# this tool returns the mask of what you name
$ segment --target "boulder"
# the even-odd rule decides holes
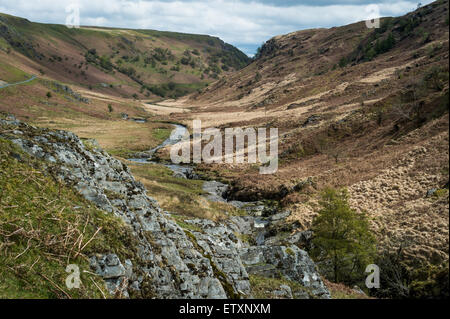
[[[280,274],[289,280],[301,283],[304,287],[308,288],[311,294],[318,298],[330,299],[330,294],[328,290],[325,286],[318,272],[314,263],[306,252],[293,245],[288,247],[282,246],[257,246],[241,249],[241,258],[245,266],[249,273],[267,277],[278,278]]]

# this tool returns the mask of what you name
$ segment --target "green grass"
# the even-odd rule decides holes
[[[0,298],[98,298],[109,297],[101,278],[90,272],[88,258],[95,253],[116,253],[121,259],[132,258],[130,229],[119,219],[95,208],[72,189],[64,186],[43,171],[41,162],[31,158],[8,141],[0,138],[0,224]],[[82,283],[80,289],[69,290],[64,283],[68,275],[65,271],[68,264],[77,264],[80,269]]]
[[[173,129],[169,128],[157,128],[152,131],[152,134],[154,138],[159,140],[162,142],[169,138]]]
[[[203,231],[200,227],[186,222],[186,220],[187,220],[191,219],[186,217],[187,216],[176,215],[172,215],[173,220],[183,229],[189,231],[199,232],[202,233]]]
[[[29,79],[30,77],[28,74],[23,71],[8,64],[0,61],[0,80],[1,80],[8,83],[13,83],[23,81]]]
[[[346,299],[368,299],[366,298],[368,297],[364,298],[363,295],[356,293],[351,293],[344,291],[336,290],[332,290],[330,291],[331,295],[331,298],[334,299],[340,299],[338,300]]]
[[[133,148],[133,142],[131,137],[130,139],[130,148],[122,147],[118,147],[112,148],[107,150],[111,155],[122,158],[126,159],[131,158],[138,152],[143,151],[148,151],[150,149],[139,149]],[[155,141],[155,146],[160,144],[170,137],[172,130],[171,128],[157,128],[152,130],[152,137]]]
[[[0,50],[6,50],[11,47],[4,38],[0,38]]]
[[[109,154],[116,157],[123,158],[128,159],[126,158],[131,158],[136,152],[137,151],[125,148],[113,148],[115,149],[111,149],[107,150]]]
[[[202,187],[204,182],[199,180],[192,180],[173,177],[173,171],[163,165],[151,164],[129,164],[131,171],[145,186],[148,191],[148,194],[156,199],[164,210],[177,213],[187,217],[205,218],[216,221],[225,219],[229,216],[243,215],[245,213],[225,203],[217,203],[206,200]],[[179,217],[176,222],[183,222]]]
[[[276,290],[279,290],[281,285],[286,285],[290,287],[295,298],[296,293],[308,294],[312,299],[313,296],[308,289],[299,283],[282,278],[269,278],[261,276],[255,275],[249,275],[250,283],[252,290],[252,296],[257,299],[274,299],[272,292]]]

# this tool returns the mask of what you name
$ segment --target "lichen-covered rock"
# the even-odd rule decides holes
[[[225,224],[218,224],[208,220],[198,219],[188,220],[185,222],[194,225],[202,229],[202,232],[192,232],[196,242],[199,247],[210,260],[214,267],[218,267],[216,271],[222,272],[225,276],[221,281],[226,281],[233,290],[227,293],[235,296],[250,297],[250,286],[248,274],[239,256],[239,254],[244,245],[235,234],[238,232],[238,228],[231,220]]]
[[[29,154],[45,161],[54,176],[76,190],[99,208],[122,219],[131,228],[130,249],[134,255],[132,260],[121,260],[113,253],[95,256],[90,259],[92,269],[103,278],[110,293],[119,297],[137,296],[151,298],[252,298],[248,272],[255,272],[270,276],[280,272],[290,280],[299,282],[310,289],[312,296],[330,297],[307,253],[296,247],[273,246],[249,247],[249,243],[240,241],[239,235],[250,236],[260,232],[258,225],[266,226],[269,219],[258,216],[265,207],[257,203],[233,203],[252,213],[246,217],[231,217],[225,222],[217,223],[207,220],[197,219],[185,221],[199,231],[186,231],[170,218],[170,214],[162,211],[157,202],[148,196],[143,185],[135,180],[127,166],[105,152],[93,141],[83,143],[75,134],[69,132],[35,128],[10,117],[0,120],[0,126],[6,128],[0,136],[10,140]],[[225,184],[210,182],[204,186],[214,200],[222,200],[227,188]],[[290,213],[286,212],[270,218],[271,223],[283,221]],[[280,296],[291,296],[285,290]]]
[[[242,249],[240,255],[243,262],[250,274],[256,274],[261,276],[277,278],[280,274],[289,280],[301,283],[304,287],[308,288],[311,294],[320,298],[330,298],[330,294],[328,290],[325,286],[316,268],[316,266],[309,256],[306,251],[300,249],[293,245],[289,247],[281,246],[256,246]]]
[[[0,125],[16,130],[20,130],[23,134],[5,133],[1,137],[10,140],[29,154],[47,161],[58,178],[79,191],[85,198],[104,210],[121,218],[131,227],[136,247],[129,247],[137,251],[136,260],[132,264],[133,272],[128,271],[116,255],[96,256],[91,262],[97,273],[104,278],[110,292],[120,292],[120,296],[127,297],[130,290],[141,292],[144,285],[154,298],[225,298],[235,296],[234,292],[242,290],[249,286],[244,267],[234,270],[234,264],[230,261],[239,254],[232,250],[213,257],[206,256],[176,223],[165,216],[154,199],[147,196],[144,186],[135,180],[126,166],[97,147],[93,149],[85,146],[74,133],[36,128],[20,122],[13,117],[0,121]],[[212,247],[213,254],[226,244],[206,236],[201,239]]]
[[[294,298],[291,288],[287,285],[281,285],[279,289],[279,290],[274,291],[273,294],[277,299],[292,299]]]

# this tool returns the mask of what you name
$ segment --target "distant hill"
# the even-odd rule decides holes
[[[88,27],[70,29],[63,25],[33,23],[25,19],[0,13],[0,50],[9,53],[13,51],[22,55],[13,59],[12,63],[4,68],[24,65],[34,70],[37,75],[43,75],[62,82],[73,83],[106,93],[125,97],[156,98],[178,97],[203,87],[226,74],[243,68],[250,62],[250,58],[233,46],[211,36],[147,30],[140,30]]]
[[[304,30],[274,37],[266,42],[258,51],[254,61],[245,68],[222,79],[191,98],[197,104],[216,104],[229,103],[233,105],[239,105],[241,109],[284,108],[302,98],[332,89],[345,82],[353,82],[357,79],[367,77],[388,68],[418,61],[429,64],[433,59],[444,59],[448,51],[448,1],[443,0],[432,3],[404,16],[393,18],[381,18],[381,28],[373,29],[367,28],[365,22],[361,22],[339,27]],[[375,82],[367,79],[362,81],[366,87]]]

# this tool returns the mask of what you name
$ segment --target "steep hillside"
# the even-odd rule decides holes
[[[351,103],[358,97],[357,102],[379,98],[381,92],[392,92],[394,88],[402,88],[401,83],[392,89],[392,82],[385,86],[381,85],[397,78],[401,70],[410,71],[412,66],[442,61],[441,65],[445,70],[445,60],[448,49],[448,1],[438,1],[405,16],[397,18],[381,18],[381,27],[377,29],[368,29],[364,22],[328,29],[315,29],[296,32],[282,36],[278,36],[268,41],[260,48],[255,61],[244,69],[215,83],[198,94],[192,96],[191,101],[195,106],[207,105],[210,110],[216,105],[224,105],[231,111],[236,109],[253,110],[288,110],[326,101],[337,103],[330,97],[340,97],[339,103]]]
[[[346,188],[351,209],[368,214],[370,229],[376,237],[377,261],[402,276],[396,284],[408,291],[380,293],[379,297],[441,297],[448,293],[449,225],[449,1],[441,0],[398,18],[383,18],[379,29],[368,29],[364,22],[328,29],[303,30],[267,40],[251,63],[240,51],[214,37],[154,31],[88,27],[69,29],[64,26],[32,23],[27,20],[0,14],[0,112],[0,142],[0,253],[0,273],[7,280],[0,283],[1,297],[61,297],[220,298],[327,298],[338,295],[363,297],[360,291],[323,280],[308,254],[313,239],[312,222],[321,209],[320,192],[327,188]],[[183,168],[167,165],[168,147],[149,152],[171,135],[172,123],[182,123],[192,130],[192,119],[202,119],[202,127],[241,128],[272,127],[279,128],[279,170],[273,175],[259,175],[259,164],[202,164]],[[97,276],[82,276],[87,286],[73,295],[64,288],[64,268],[69,261]],[[143,163],[150,153],[156,163]],[[125,160],[140,155],[140,162]]]
[[[70,29],[65,26],[34,23],[24,19],[0,13],[0,52],[7,53],[7,57],[0,53],[6,67],[26,68],[33,74],[67,83],[74,83],[99,92],[120,96],[140,98],[161,97],[177,97],[200,88],[226,74],[238,70],[247,65],[250,59],[241,51],[217,38],[208,36],[146,30],[138,30],[86,27]],[[0,77],[1,81],[9,80]]]
[[[317,192],[327,186],[348,188],[354,209],[367,212],[372,219],[372,228],[377,234],[381,250],[403,247],[402,253],[412,264],[433,263],[438,264],[448,259],[448,189],[449,173],[448,164],[449,58],[448,1],[437,1],[401,17],[382,19],[380,29],[367,29],[364,22],[336,28],[307,30],[273,38],[262,46],[255,61],[244,69],[220,80],[186,99],[163,104],[174,108],[179,107],[185,111],[171,115],[189,126],[192,118],[203,119],[203,127],[277,127],[280,132],[279,171],[272,175],[260,175],[256,165],[203,165],[199,167],[214,175],[218,175],[232,183],[231,198],[250,200],[268,198],[279,200],[284,207],[294,212],[292,219],[300,223],[304,230],[308,230],[317,210]]]
[[[19,121],[12,116],[0,115],[0,263],[0,297],[5,298],[193,298],[251,298],[255,293],[275,296],[281,286],[288,286],[289,294],[277,295],[286,298],[330,298],[330,294],[307,253],[294,245],[288,246],[281,245],[253,246],[241,240],[241,226],[251,230],[254,222],[251,216],[228,218],[215,222],[205,219],[184,219],[175,212],[164,212],[155,200],[148,196],[143,184],[135,180],[127,166],[104,151],[92,140],[81,140],[73,133],[56,130],[40,129]],[[78,265],[81,278],[80,290],[65,285],[67,276],[66,269],[67,265]],[[250,282],[250,275],[256,271],[259,275],[257,281]],[[264,269],[257,268],[264,263]],[[274,285],[274,276],[278,279]]]

